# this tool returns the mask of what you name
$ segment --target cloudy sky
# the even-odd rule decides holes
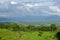
[[[31,16],[48,16],[55,15],[60,16],[60,0],[0,0],[0,17],[18,17]]]

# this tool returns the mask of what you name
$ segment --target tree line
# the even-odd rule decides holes
[[[0,29],[8,29],[14,31],[28,31],[26,32],[35,31],[52,31],[50,32],[55,31],[57,30],[57,26],[55,24],[51,24],[50,26],[39,25],[41,26],[29,25],[26,26],[22,24],[17,25],[19,24],[15,23],[11,23],[3,24],[5,23],[0,23]]]

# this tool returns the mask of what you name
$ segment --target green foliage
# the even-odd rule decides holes
[[[38,36],[42,36],[43,32],[41,31],[40,30]]]
[[[56,40],[56,38],[53,39],[53,38],[55,34],[55,32],[49,32],[39,31],[41,32],[36,31],[31,33],[32,32],[25,32],[21,31],[22,35],[21,39],[19,36],[20,34],[17,32],[5,29],[0,29],[0,37],[2,37],[2,39],[0,40]],[[41,36],[38,36],[39,33],[41,33]]]
[[[56,38],[54,38],[55,32],[56,34],[57,26],[55,24],[51,24],[50,26],[43,25],[39,26],[31,25],[26,25],[15,23],[11,23],[3,24],[5,23],[0,23],[0,37],[1,35],[0,39],[3,40],[56,40]],[[52,31],[53,31],[53,32],[52,33]],[[32,33],[31,34],[31,32],[32,32]],[[53,36],[52,37],[52,35],[53,35]]]
[[[28,25],[27,29],[29,29],[29,31],[35,31],[35,26],[33,25]]]
[[[3,38],[1,37],[0,37],[0,40]]]
[[[57,30],[57,28],[55,24],[51,24],[50,28],[51,26],[51,31],[53,31]]]
[[[36,31],[56,31],[57,30],[57,26],[54,24],[49,25],[51,26],[42,26],[44,25],[38,26],[30,25],[26,26],[22,24],[11,23],[7,24],[0,23],[0,28],[3,28],[8,29],[14,31],[33,31],[31,32]]]

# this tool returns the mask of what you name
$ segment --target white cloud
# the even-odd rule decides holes
[[[17,2],[13,1],[9,2],[12,4],[17,4]]]
[[[49,6],[50,10],[54,11],[55,12],[60,13],[60,8],[56,6]]]
[[[22,3],[22,6],[16,7],[20,9],[23,8],[30,8],[28,9],[33,8],[38,8],[44,6],[50,6],[54,5],[54,2],[42,2],[38,3],[33,3],[35,4],[31,3]],[[13,5],[15,2],[12,2]]]
[[[23,3],[24,6],[27,7],[31,8],[34,7],[46,6],[51,6],[55,4],[55,2],[41,2],[39,3],[33,3],[35,4],[31,3],[26,3],[28,4]]]
[[[32,6],[35,6],[37,7],[41,5],[37,3]]]
[[[49,7],[51,11],[45,10],[42,11],[45,13],[44,15],[48,16],[51,15],[55,15],[60,16],[60,12],[58,8],[54,6],[55,7]],[[51,12],[52,11],[54,12]]]
[[[34,6],[31,4],[25,4],[24,6],[31,8]]]
[[[39,3],[32,4],[28,3],[23,5],[26,7],[30,7],[28,8],[36,7],[40,7],[42,5]]]

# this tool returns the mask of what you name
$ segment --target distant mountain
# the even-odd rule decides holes
[[[20,17],[8,18],[0,18],[0,22],[18,22],[28,24],[52,24],[52,23],[56,24],[60,24],[60,17],[58,16],[27,16],[29,17],[26,16],[24,17]]]

